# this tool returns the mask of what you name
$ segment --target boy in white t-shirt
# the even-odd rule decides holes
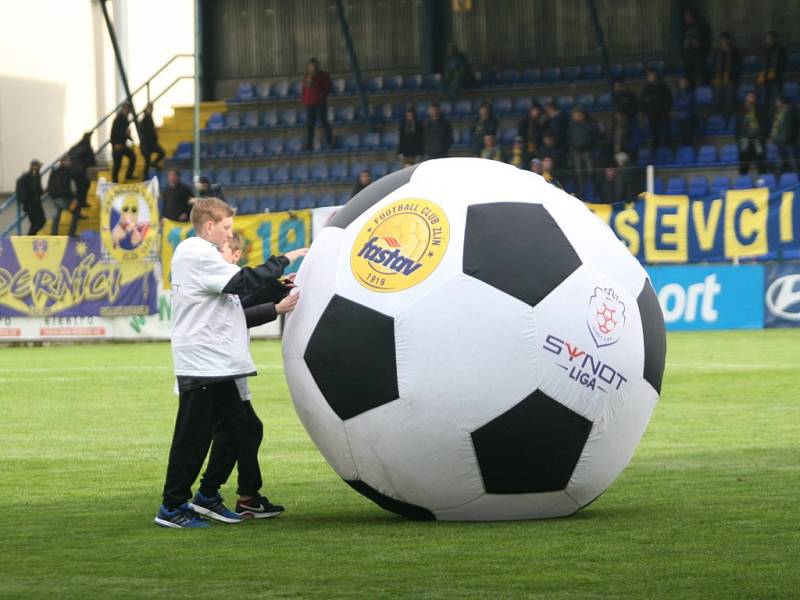
[[[234,380],[257,374],[249,352],[246,317],[239,298],[276,285],[285,267],[305,254],[305,249],[291,251],[284,256],[272,257],[264,264],[254,268],[240,268],[225,261],[219,251],[232,232],[234,209],[216,197],[195,200],[190,219],[197,235],[180,242],[173,256],[171,268],[172,312],[173,323],[171,341],[173,360],[179,391],[179,407],[170,451],[162,504],[155,519],[157,525],[176,528],[208,526],[194,514],[199,506],[209,518],[228,523],[238,523],[242,518],[225,507],[220,496],[209,498],[196,494],[190,507],[191,487],[200,472],[211,443],[213,429],[217,423],[237,446],[237,455],[245,455],[248,420]]]

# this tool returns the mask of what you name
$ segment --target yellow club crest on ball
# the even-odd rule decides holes
[[[396,201],[378,210],[363,226],[355,240],[351,255],[351,269],[355,277],[365,288],[378,292],[395,292],[407,289],[425,280],[438,266],[447,249],[450,234],[448,220],[442,208],[430,201],[417,198],[409,198]]]

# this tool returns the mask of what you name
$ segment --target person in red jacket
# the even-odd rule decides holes
[[[307,113],[306,124],[306,143],[304,148],[307,152],[313,149],[314,130],[318,118],[325,137],[326,147],[332,147],[332,134],[327,115],[327,99],[332,87],[331,79],[327,72],[320,69],[318,60],[312,57],[308,62],[302,88],[302,101]]]

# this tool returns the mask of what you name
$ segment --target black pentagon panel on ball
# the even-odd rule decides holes
[[[506,494],[540,493],[563,490],[567,486],[591,430],[592,422],[561,404],[538,389],[513,407],[472,433],[472,440],[487,493]]]
[[[389,511],[413,520],[427,521],[436,520],[435,516],[432,512],[425,508],[398,500],[384,494],[360,480],[344,480],[352,488],[372,501],[382,508]]]
[[[534,307],[582,264],[573,247],[555,220],[542,205],[519,203],[492,203],[475,205],[468,207],[463,256],[463,272]]]
[[[643,377],[660,395],[666,354],[666,338],[663,314],[657,297],[650,280],[646,279],[642,290],[637,298],[637,302],[641,318],[643,335],[644,361]]]
[[[397,399],[399,395],[398,390],[393,318],[335,294],[320,317],[306,347],[304,358],[310,372],[326,400],[337,415],[345,420]]]
[[[393,191],[409,182],[413,173],[420,164],[417,164],[389,174],[369,185],[357,194],[343,207],[337,213],[326,226],[335,227],[344,229],[358,217]]]

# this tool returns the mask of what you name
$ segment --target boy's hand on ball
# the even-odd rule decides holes
[[[296,306],[300,296],[298,288],[293,288],[295,289],[275,306],[277,314],[286,314],[292,311]]]
[[[290,264],[303,257],[307,255],[308,249],[306,248],[302,248],[287,252],[284,256],[289,260]]]

